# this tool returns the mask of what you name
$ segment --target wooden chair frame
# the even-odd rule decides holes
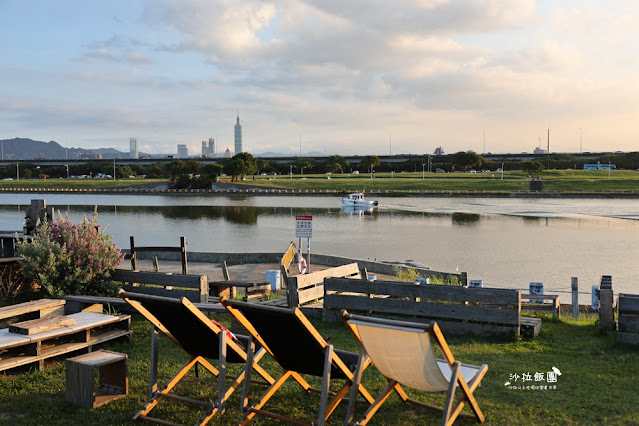
[[[133,420],[140,419],[159,424],[170,424],[172,423],[148,415],[157,405],[164,398],[202,406],[207,410],[197,424],[202,425],[206,424],[215,414],[224,412],[228,398],[240,384],[246,380],[247,371],[255,370],[264,380],[263,384],[269,385],[274,383],[274,379],[262,368],[258,364],[259,360],[267,353],[262,347],[254,354],[253,341],[249,339],[249,357],[246,350],[236,342],[227,337],[227,333],[213,322],[186,298],[178,299],[121,291],[117,294],[153,324],[151,339],[150,401],[134,416]],[[210,334],[202,337],[202,341],[213,339],[218,340],[218,368],[215,367],[201,355],[188,350],[182,342],[152,313],[144,305],[144,301],[175,305],[176,309],[183,308],[208,330]],[[158,391],[157,386],[158,352],[158,329],[162,332],[192,357],[168,383],[165,387]],[[198,377],[198,365],[202,366],[218,379],[217,400],[212,403],[179,396],[170,392],[193,367]],[[235,377],[227,374],[228,351],[243,360],[246,366],[239,375]],[[227,379],[233,379],[230,384],[226,386]]]
[[[361,380],[359,365],[365,362],[371,362],[356,326],[350,322],[355,321],[390,328],[396,328],[420,330],[427,332],[440,348],[445,361],[452,370],[445,404],[443,408],[409,398],[399,382],[391,378],[386,377],[388,384],[379,395],[365,413],[362,419],[354,424],[361,425],[366,425],[393,391],[397,393],[403,402],[442,412],[441,425],[452,425],[459,416],[476,420],[482,424],[485,418],[473,394],[474,390],[478,387],[488,368],[486,364],[479,366],[472,366],[456,361],[440,329],[436,322],[426,323],[418,323],[355,315],[350,314],[344,310],[342,316],[345,323],[360,343],[361,347],[360,357],[355,375],[356,380]],[[478,369],[475,376],[467,383],[461,373],[462,365]],[[349,404],[345,424],[352,424],[356,401],[352,394]],[[462,397],[454,405],[455,393],[457,387],[462,389]],[[467,402],[470,406],[474,414],[460,413]]]
[[[299,372],[287,369],[283,366],[284,372],[252,407],[246,407],[247,415],[239,424],[243,425],[249,422],[255,415],[259,415],[298,424],[313,424],[324,425],[341,401],[347,396],[355,378],[353,373],[335,351],[332,344],[328,344],[306,317],[299,308],[288,309],[279,307],[267,306],[236,301],[231,301],[223,298],[221,302],[254,339],[277,361],[272,347],[274,342],[266,341],[242,312],[249,309],[288,315],[291,319],[303,326],[308,336],[308,341],[319,344],[322,349],[324,359],[322,381],[322,389],[313,388],[302,376]],[[289,378],[293,378],[306,392],[317,392],[321,394],[319,411],[317,420],[313,422],[305,421],[261,409],[268,401]],[[329,390],[331,371],[334,367],[346,378],[345,383],[335,394]],[[353,391],[355,398],[359,392],[371,404],[373,399],[369,392],[359,382]],[[247,401],[249,381],[245,379],[242,400]],[[370,364],[365,362],[359,367],[362,371]],[[282,328],[281,332],[284,336],[288,332]],[[299,344],[302,342],[296,341],[289,344]],[[329,395],[334,396],[329,402],[328,398]]]

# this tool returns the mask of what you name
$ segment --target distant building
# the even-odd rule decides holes
[[[614,164],[604,164],[599,163],[595,164],[584,164],[583,170],[609,170],[616,169],[616,165]]]
[[[183,144],[179,144],[178,146],[177,144],[177,158],[188,158],[188,149],[187,145]]]
[[[231,153],[228,147],[227,148],[224,154],[224,158],[231,158]]]
[[[536,147],[534,150],[533,154],[536,155],[544,155],[548,153],[547,150],[539,147]]]
[[[441,146],[437,148],[436,148],[434,152],[434,155],[444,155],[444,151],[442,147]]]
[[[202,141],[202,148],[201,153],[202,157],[207,157],[208,155],[208,148],[207,143],[206,141]]]
[[[208,143],[208,156],[212,158],[217,157],[216,153],[215,152],[215,145],[214,138],[209,138]]]
[[[239,114],[238,112],[236,124],[234,127],[234,134],[235,150],[235,154],[240,154],[238,153],[243,152],[242,145],[242,129],[240,123]]]
[[[130,153],[129,158],[133,159],[137,159],[139,158],[138,145],[138,138],[136,137],[131,137],[130,140]]]

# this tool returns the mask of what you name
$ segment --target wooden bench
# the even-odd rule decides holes
[[[124,269],[116,269],[111,277],[116,281],[124,283],[122,287],[125,291],[177,298],[185,297],[193,302],[205,303],[209,302],[209,292],[208,277],[205,275],[183,274],[179,274],[130,270]]]
[[[639,344],[639,295],[625,294],[619,294],[617,302],[617,312],[618,316],[617,329],[618,342],[635,345]]]
[[[341,310],[366,314],[388,316],[411,321],[436,321],[444,333],[451,334],[506,335],[521,335],[532,338],[536,336],[541,327],[541,320],[537,318],[522,319],[521,314],[521,294],[520,290],[479,288],[425,284],[417,285],[413,283],[386,281],[373,281],[338,278],[326,278],[324,282],[324,321],[336,320]]]
[[[65,309],[65,300],[55,299],[41,299],[0,308],[0,322],[7,322],[3,320],[15,319],[17,321],[22,321],[43,318],[58,315],[64,315]]]
[[[324,281],[326,278],[335,277],[361,279],[361,273],[356,262],[340,266],[331,268],[307,274],[289,277],[287,281],[288,295],[288,308],[299,307],[308,303],[318,301],[324,297]]]
[[[118,297],[84,296],[62,296],[66,303],[67,309],[66,314],[81,312],[102,312],[105,305],[109,306],[121,312],[136,313],[134,309],[122,299]],[[209,298],[209,303],[203,303],[193,302],[194,305],[203,312],[226,313],[226,309],[213,298]]]
[[[559,295],[548,295],[526,294],[521,295],[522,300],[528,300],[528,302],[522,302],[521,308],[526,310],[533,311],[550,311],[553,318],[557,318],[560,314],[560,306]],[[530,302],[530,300],[541,300],[541,303],[534,302]],[[547,304],[546,301],[550,301]]]

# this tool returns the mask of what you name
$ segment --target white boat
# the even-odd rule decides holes
[[[377,207],[379,201],[370,201],[365,199],[364,193],[351,193],[345,198],[341,198],[341,207],[362,208],[370,208]]]

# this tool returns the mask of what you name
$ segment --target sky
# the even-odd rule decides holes
[[[311,153],[350,155],[429,154],[440,145],[447,154],[462,151],[509,153],[532,152],[537,146],[555,152],[639,151],[639,24],[639,2],[632,0],[583,1],[483,0],[274,0],[196,0],[22,1],[0,0],[0,139],[19,137],[58,142],[66,147],[129,149],[129,137],[139,137],[139,150],[151,154],[176,154],[178,144],[187,144],[190,154],[201,153],[201,141],[215,138],[218,152],[233,148],[233,128],[239,111],[244,151],[255,154],[273,152],[297,155]]]

